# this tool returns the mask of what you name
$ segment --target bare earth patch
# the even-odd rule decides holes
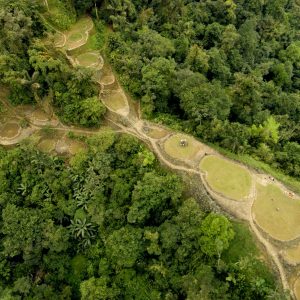
[[[286,194],[275,184],[270,184],[266,186],[257,183],[256,187],[257,191],[257,195],[252,208],[252,213],[258,225],[271,236],[276,239],[282,241],[287,241],[292,240],[300,236],[300,203],[299,199],[291,198]]]

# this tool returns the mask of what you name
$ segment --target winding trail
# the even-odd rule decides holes
[[[273,261],[278,271],[282,284],[283,288],[291,291],[291,297],[294,298],[292,290],[290,287],[285,268],[280,259],[280,255],[277,250],[265,237],[255,223],[252,214],[252,207],[256,196],[255,175],[253,171],[249,170],[252,176],[253,182],[250,194],[249,200],[242,202],[238,202],[234,203],[229,199],[214,192],[209,186],[205,178],[205,173],[199,169],[199,163],[196,167],[195,162],[191,162],[191,167],[185,166],[184,162],[182,164],[176,160],[170,159],[161,148],[160,143],[173,134],[173,131],[167,130],[170,132],[165,138],[157,139],[152,138],[145,133],[143,129],[143,125],[147,124],[151,129],[160,128],[159,126],[148,121],[145,123],[141,118],[140,105],[137,112],[130,106],[130,102],[124,92],[122,88],[115,79],[118,88],[126,97],[127,105],[129,109],[120,114],[107,105],[107,102],[103,101],[107,108],[110,116],[106,116],[106,120],[118,128],[117,132],[123,132],[134,136],[148,144],[156,155],[160,162],[166,165],[171,169],[181,171],[198,176],[210,196],[224,209],[236,217],[248,221],[249,225],[259,241],[263,245]],[[100,130],[93,130],[83,129],[71,126],[67,126],[59,122],[57,126],[51,127],[54,129],[67,132],[70,131],[85,134],[95,134]],[[46,19],[42,16],[45,21],[58,35],[62,36],[62,43],[55,46],[63,49],[67,42],[67,35],[59,31],[49,24]],[[106,87],[113,83],[107,85],[103,84],[100,79],[98,82],[100,86],[100,100],[102,94],[110,90]],[[86,30],[87,37],[84,42],[79,43],[73,50],[81,47],[87,43],[91,27]],[[33,130],[38,130],[44,128],[47,124],[38,126],[29,121],[30,126]],[[12,107],[4,100],[5,105],[18,117],[13,107]],[[101,64],[90,68],[95,70],[95,72],[101,70]],[[47,0],[44,0],[47,8],[48,6]],[[71,60],[78,62],[76,59],[71,57]],[[115,78],[113,73],[111,73],[112,78]]]

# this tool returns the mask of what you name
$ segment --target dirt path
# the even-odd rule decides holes
[[[114,120],[107,117],[107,120],[119,128],[120,128],[119,132],[123,132],[134,136],[148,144],[161,162],[171,169],[176,170],[183,171],[189,174],[198,175],[207,191],[218,203],[222,207],[237,217],[248,221],[251,228],[257,238],[264,246],[266,250],[272,259],[278,270],[284,290],[289,288],[292,294],[292,288],[289,287],[286,272],[280,260],[280,255],[276,249],[263,235],[255,224],[252,214],[252,206],[256,197],[255,175],[253,171],[249,170],[253,179],[253,183],[250,195],[250,199],[244,202],[239,202],[233,203],[233,201],[215,193],[208,185],[205,178],[205,174],[197,167],[191,168],[176,163],[175,161],[168,159],[158,144],[161,139],[155,139],[147,136],[143,130],[143,120],[141,119],[140,106],[137,113],[137,114],[130,111],[126,114],[120,115],[120,119]],[[67,132],[68,131],[73,131],[71,132],[94,134],[99,131],[89,130],[66,126],[60,123],[58,126],[52,127],[54,129]],[[66,43],[67,37],[65,34],[53,28],[57,33],[63,36],[64,44],[57,46],[63,48]],[[156,125],[148,121],[147,122],[147,126],[151,128],[157,127]],[[30,124],[31,126],[37,130],[44,127]],[[87,37],[84,44],[79,44],[75,49],[81,47],[87,42],[88,38]],[[128,107],[130,107],[127,97],[124,92]],[[100,84],[102,92],[104,85]],[[122,121],[126,120],[126,126]],[[97,72],[97,67],[93,69]],[[89,35],[89,31],[87,31],[87,36]],[[107,110],[111,110],[109,106]]]

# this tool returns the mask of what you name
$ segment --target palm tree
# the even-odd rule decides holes
[[[71,224],[68,227],[70,230],[73,236],[77,239],[93,238],[95,235],[96,229],[94,224],[87,222],[87,220],[85,217],[83,220],[79,219],[71,220]]]

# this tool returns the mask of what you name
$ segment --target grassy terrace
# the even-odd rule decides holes
[[[242,167],[237,164],[215,155],[211,155],[203,158],[200,164],[200,169],[207,172],[206,179],[211,188],[216,191],[229,198],[240,201],[244,200],[248,196],[250,192],[251,186],[251,176],[249,172],[246,168]]]
[[[277,186],[272,184],[265,186],[257,184],[257,197],[254,203],[252,210],[255,219],[262,229],[274,238],[282,241],[286,241],[294,239],[300,236],[300,201],[296,199],[291,198],[287,195]]]

